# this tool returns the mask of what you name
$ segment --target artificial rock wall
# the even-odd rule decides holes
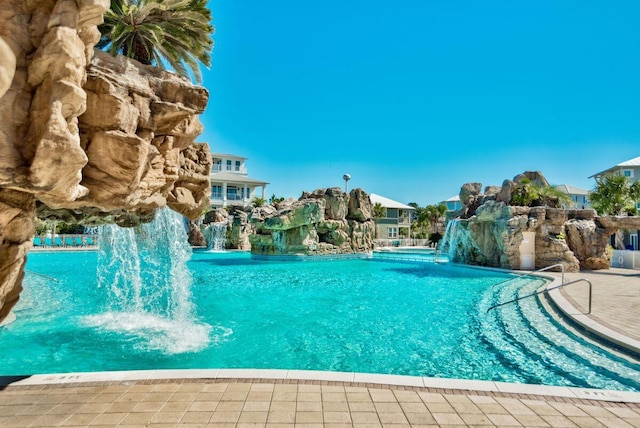
[[[116,222],[122,225],[132,225],[152,219],[156,208],[167,206],[191,218],[201,214],[208,201],[211,158],[207,145],[193,142],[202,129],[197,117],[205,108],[208,98],[206,90],[172,74],[131,61],[93,52],[100,35],[97,27],[110,4],[110,0],[3,0],[0,14],[0,321],[18,300],[27,252],[31,247],[36,209],[42,217],[82,223]]]
[[[249,237],[252,253],[262,255],[320,255],[366,253],[373,250],[373,236],[375,227],[372,217],[372,205],[368,195],[361,189],[354,189],[348,194],[337,188],[317,189],[310,193],[305,192],[296,202],[292,200],[279,204],[277,208],[272,206],[259,207],[253,210],[249,218],[255,232]]]
[[[561,263],[566,271],[608,269],[610,265],[609,237],[621,228],[640,228],[640,217],[616,216],[597,216],[596,211],[588,209],[565,209],[542,207],[509,206],[513,192],[519,180],[525,177],[540,185],[549,184],[540,172],[526,172],[510,180],[505,180],[502,186],[487,186],[483,192],[481,183],[467,183],[461,187],[460,198],[463,205],[461,210],[450,217],[458,217],[455,236],[447,236],[444,251],[448,252],[455,262],[512,269],[520,269],[520,245],[523,240],[523,232],[535,232],[535,268],[538,269]]]

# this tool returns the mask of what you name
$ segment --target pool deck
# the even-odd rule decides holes
[[[372,427],[640,427],[640,393],[636,393],[476,381],[351,373],[269,370],[220,370],[149,371],[50,375],[37,375],[18,379],[0,378],[0,427],[19,427],[87,426],[94,427],[267,427],[271,428]],[[584,316],[588,290],[586,282],[574,284],[551,294],[556,304],[588,329],[608,335],[614,340],[627,341],[633,346],[640,338],[640,271],[613,268],[608,271],[566,273],[565,282],[584,277],[593,284],[592,313]]]

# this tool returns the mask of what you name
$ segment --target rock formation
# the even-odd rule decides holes
[[[318,189],[310,193],[304,192],[299,201],[289,201],[279,204],[278,208],[268,206],[254,209],[249,217],[255,231],[250,237],[251,253],[263,255],[317,255],[366,253],[373,250],[374,223],[372,219],[372,204],[367,194],[361,189],[354,189],[348,195],[339,188]]]
[[[560,263],[566,271],[577,271],[581,269],[608,269],[610,264],[608,247],[609,237],[620,228],[640,228],[640,217],[625,217],[597,216],[595,210],[550,208],[541,206],[529,207],[509,205],[520,182],[525,178],[540,186],[549,184],[540,172],[525,172],[510,180],[505,180],[501,188],[487,187],[484,194],[480,193],[481,183],[468,183],[462,186],[460,196],[463,206],[459,212],[447,215],[450,219],[458,217],[448,228],[449,234],[443,241],[442,248],[457,262],[519,270],[521,263],[520,245],[523,240],[523,232],[535,232],[535,268],[538,269]]]
[[[122,58],[114,58],[93,49],[100,36],[97,27],[110,0],[6,0],[0,10],[0,36],[14,55],[0,55],[0,86],[4,87],[13,69],[13,79],[3,96],[0,90],[0,248],[0,320],[5,317],[18,298],[26,253],[31,247],[36,206],[43,217],[85,223],[114,222],[128,227],[152,219],[156,208],[167,206],[191,218],[197,218],[208,204],[210,159],[208,145],[193,142],[202,129],[197,117],[205,108],[208,98],[206,89],[195,86],[174,74]]]

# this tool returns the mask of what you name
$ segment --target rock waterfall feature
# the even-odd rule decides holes
[[[525,172],[510,180],[505,180],[502,187],[487,186],[483,194],[481,183],[468,183],[463,185],[460,192],[460,199],[463,205],[461,210],[449,215],[450,219],[440,249],[449,254],[451,260],[456,262],[510,269],[524,268],[522,246],[527,232],[533,237],[534,268],[538,269],[561,263],[566,271],[573,272],[583,269],[608,269],[610,265],[609,237],[620,228],[640,228],[640,217],[613,216],[598,216],[594,210],[550,208],[543,206],[515,206],[510,204],[519,182],[526,177],[530,182],[549,185],[540,172]]]
[[[152,220],[158,208],[166,206],[192,219],[197,218],[208,203],[211,158],[208,145],[193,143],[202,130],[198,117],[208,102],[208,91],[174,74],[119,57],[114,58],[93,49],[100,36],[97,27],[110,0],[6,0],[0,12],[0,49],[10,48],[12,54],[0,56],[0,225],[0,320],[4,318],[17,301],[20,292],[26,253],[31,247],[36,209],[39,217],[86,224],[114,223],[128,227]]]
[[[317,189],[310,193],[303,193],[299,200],[290,200],[280,204],[277,208],[272,206],[260,207],[253,210],[249,218],[256,232],[250,238],[252,254],[265,255],[321,255],[367,253],[373,250],[374,223],[372,219],[372,206],[369,196],[361,189],[354,189],[348,194],[337,188]]]

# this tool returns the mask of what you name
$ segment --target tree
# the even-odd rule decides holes
[[[266,200],[265,199],[260,197],[257,197],[253,199],[252,203],[253,207],[261,207],[265,205],[266,204]]]
[[[637,213],[636,203],[640,198],[640,182],[636,182],[630,184],[628,178],[622,175],[616,174],[607,176],[597,182],[595,187],[589,198],[594,209],[601,215],[621,215],[626,213],[631,214]]]
[[[107,50],[113,57],[118,53],[148,65],[153,65],[164,69],[166,63],[177,73],[189,79],[188,67],[193,75],[197,83],[201,83],[202,77],[198,62],[208,68],[211,64],[211,53],[214,43],[212,37],[215,28],[211,24],[211,13],[207,6],[207,0],[111,0],[111,8],[104,14],[104,23],[98,27],[102,36],[96,47]]]
[[[519,183],[511,198],[511,205],[522,206],[546,206],[552,208],[559,208],[565,205],[569,205],[571,200],[568,194],[559,190],[556,186],[547,186],[549,185],[539,186],[527,178],[523,178]]]
[[[572,202],[570,195],[560,190],[555,186],[543,186],[538,188],[538,192],[539,200],[542,205],[552,208],[559,208],[563,206],[569,206]]]
[[[444,216],[447,210],[446,206],[442,204],[437,205],[428,205],[425,209],[429,224],[431,225],[431,229],[432,233],[436,233],[437,224],[440,218]]]
[[[283,197],[276,197],[275,193],[274,195],[273,193],[272,195],[269,199],[269,203],[270,205],[274,205],[283,201],[284,201],[285,198]]]
[[[386,217],[386,208],[380,203],[378,202],[374,204],[373,209],[373,217],[375,225],[375,237],[377,240],[378,236],[378,221],[382,218]]]

